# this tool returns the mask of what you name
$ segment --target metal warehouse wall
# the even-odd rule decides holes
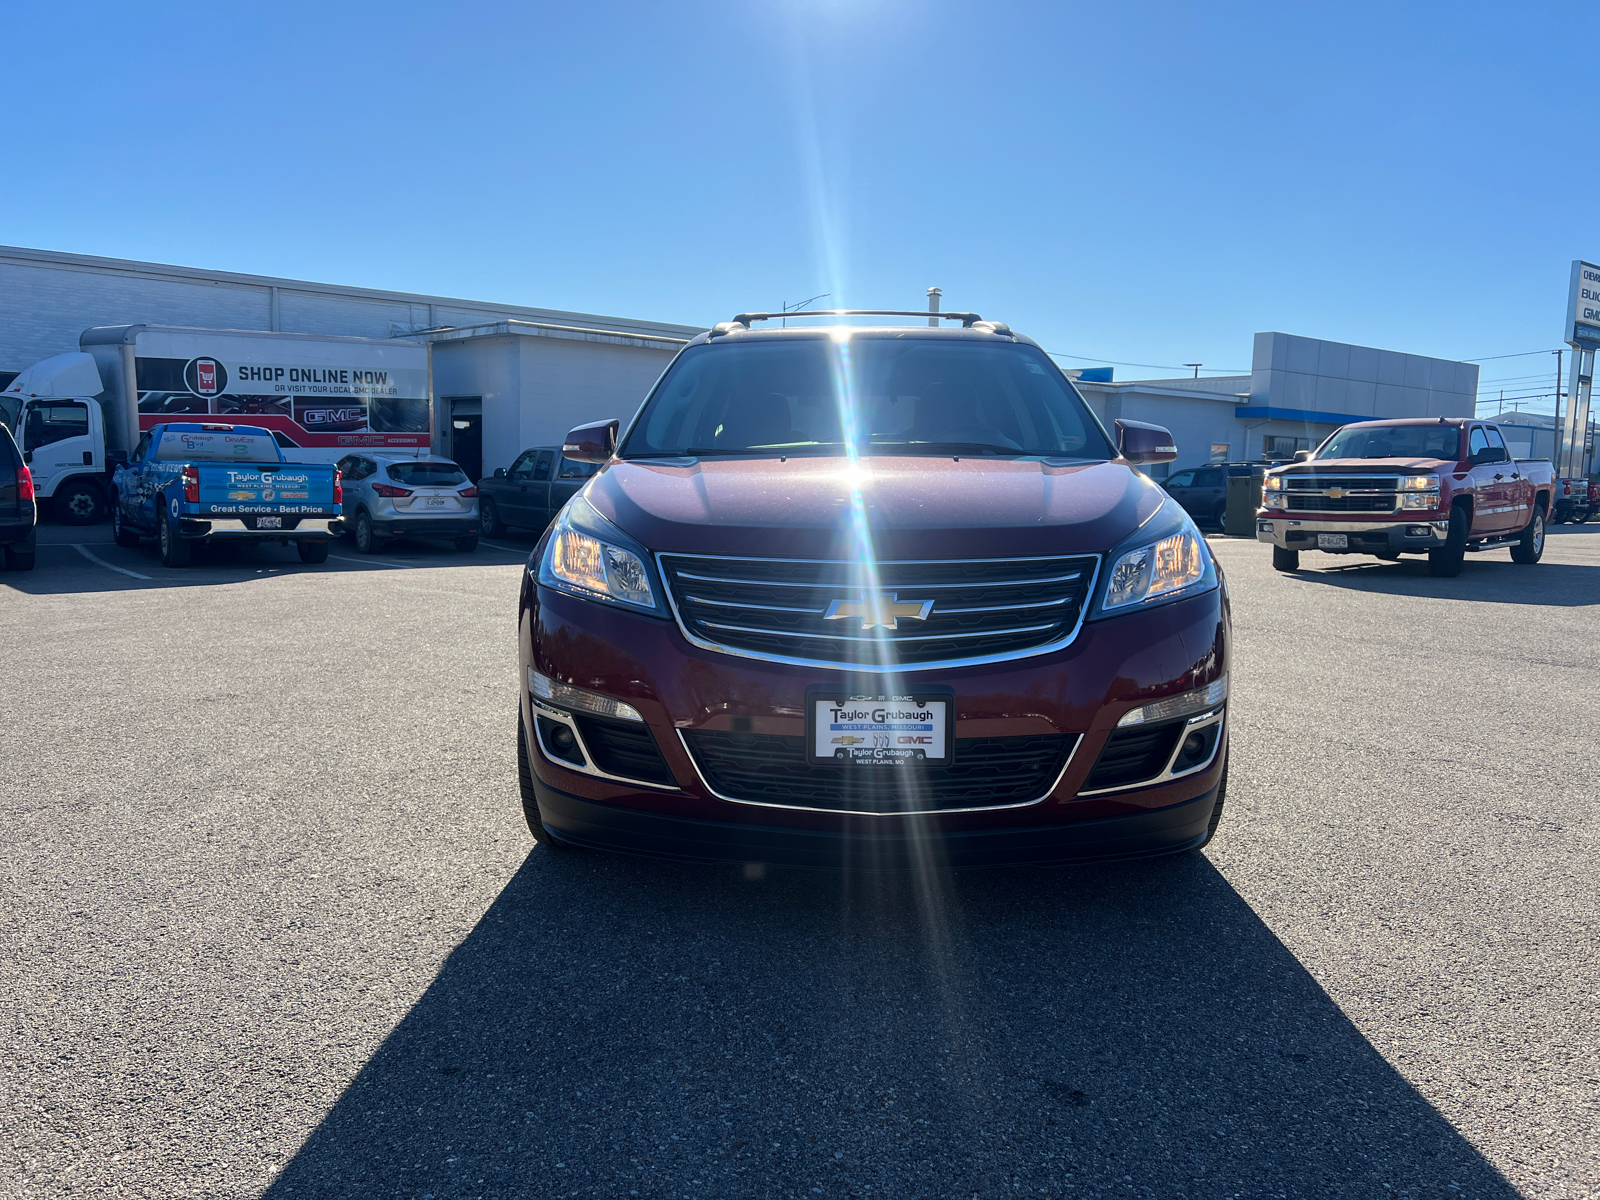
[[[217,271],[15,247],[0,247],[0,371],[17,371],[47,356],[78,349],[78,337],[86,327],[144,322],[190,326],[382,337],[448,325],[468,325],[507,319],[540,321],[677,337],[692,337],[697,328],[660,323]]]

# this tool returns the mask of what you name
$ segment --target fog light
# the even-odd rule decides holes
[[[1429,526],[1423,525],[1413,525],[1407,527],[1407,536],[1428,536],[1431,531]]]
[[[1196,732],[1188,735],[1184,742],[1183,753],[1184,757],[1192,760],[1197,757],[1203,752],[1206,742],[1206,737],[1202,733]]]
[[[577,742],[570,727],[553,723],[554,727],[551,731],[551,741],[553,746],[557,751],[564,752],[573,748]]]

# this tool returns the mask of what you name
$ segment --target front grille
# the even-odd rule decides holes
[[[1068,642],[1078,627],[1099,560],[1093,556],[1016,559],[893,561],[875,563],[872,579],[863,581],[859,564],[831,561],[661,555],[661,563],[681,627],[693,641],[727,651],[795,661],[875,667],[924,665],[990,659],[1037,651]],[[866,629],[861,616],[827,616],[833,604],[874,604],[890,594],[900,606],[892,628],[881,625]],[[907,613],[928,601],[932,605],[922,620]]]
[[[575,714],[574,718],[584,745],[588,750],[596,767],[610,775],[670,786],[675,782],[648,727],[640,722],[611,719]]]
[[[1056,780],[1078,737],[1063,734],[953,740],[953,764],[947,768],[878,770],[807,761],[804,737],[684,730],[685,741],[709,787],[723,797],[753,803],[854,812],[896,812],[1005,807],[1042,799]]]
[[[1293,512],[1392,512],[1398,508],[1398,478],[1387,476],[1327,476],[1291,475],[1284,476],[1286,484],[1285,510]],[[1344,493],[1337,497],[1326,495],[1329,490]]]
[[[1164,771],[1187,724],[1186,719],[1148,728],[1140,726],[1115,729],[1108,739],[1092,771],[1080,791],[1085,792],[1131,785],[1154,778]]]

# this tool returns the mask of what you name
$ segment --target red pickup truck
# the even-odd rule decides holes
[[[1280,571],[1297,571],[1301,550],[1366,554],[1392,561],[1407,553],[1427,553],[1431,575],[1452,577],[1460,573],[1465,553],[1507,544],[1516,563],[1533,564],[1541,559],[1555,485],[1554,470],[1549,460],[1513,460],[1497,426],[1471,418],[1442,418],[1359,422],[1339,428],[1310,458],[1269,472],[1264,476],[1262,505],[1257,514],[1257,539],[1273,546],[1273,566]]]

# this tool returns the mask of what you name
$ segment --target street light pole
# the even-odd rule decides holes
[[[824,293],[796,303],[792,306],[786,301],[782,303],[782,311],[786,313],[790,311],[794,311],[799,312],[816,300],[825,298],[829,298],[831,294]],[[781,327],[786,328],[786,318],[781,318]]]

